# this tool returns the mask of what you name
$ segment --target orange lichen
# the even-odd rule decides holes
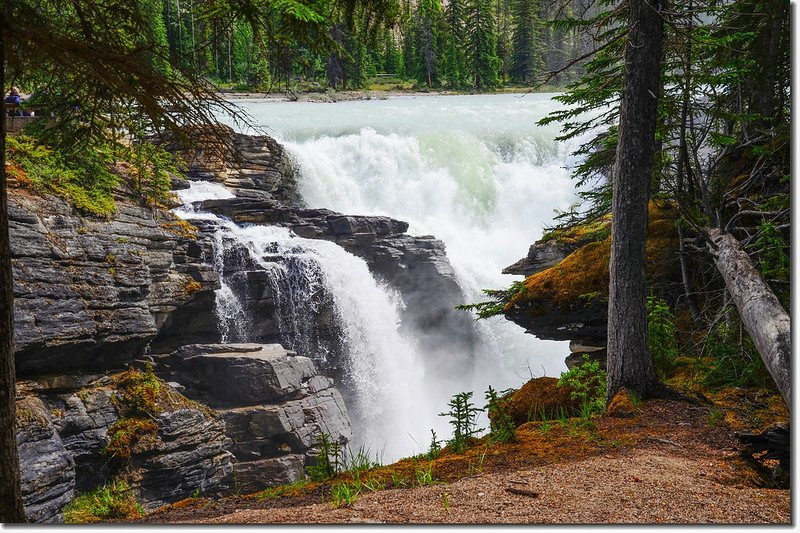
[[[525,300],[544,300],[556,306],[586,304],[581,300],[582,296],[592,294],[602,297],[608,295],[609,266],[611,241],[610,236],[602,240],[586,244],[568,256],[557,265],[528,277],[524,282],[525,290],[514,296],[505,308],[507,310],[516,303]],[[661,205],[651,201],[649,208],[648,236],[646,244],[646,260],[648,279],[663,275],[677,245],[677,233],[675,228],[676,212],[668,205]]]

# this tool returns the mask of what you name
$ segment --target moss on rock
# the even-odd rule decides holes
[[[554,419],[563,416],[569,417],[579,415],[581,408],[581,404],[579,400],[572,398],[572,387],[558,384],[558,378],[542,377],[530,380],[518,390],[506,396],[501,400],[508,415],[517,427],[529,421]]]
[[[555,266],[530,276],[524,282],[524,290],[514,295],[506,306],[505,310],[522,301],[529,300],[541,300],[549,302],[557,307],[576,305],[585,306],[587,299],[597,303],[608,296],[609,268],[611,240],[610,234],[603,239],[583,245]],[[648,237],[646,245],[646,266],[649,280],[665,275],[678,243],[675,223],[678,213],[669,205],[651,202],[649,208]],[[575,228],[571,235],[576,239],[578,235],[600,231],[592,223],[592,229],[580,232]]]

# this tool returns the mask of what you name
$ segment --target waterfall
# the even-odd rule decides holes
[[[557,141],[560,125],[537,126],[537,121],[561,106],[547,94],[400,98],[377,101],[342,102],[335,104],[241,102],[242,107],[283,144],[292,158],[300,192],[308,205],[327,207],[343,213],[390,216],[410,223],[408,234],[431,234],[444,241],[466,302],[484,301],[483,289],[507,288],[520,277],[504,275],[499,271],[522,257],[551,221],[556,210],[567,210],[577,200],[569,168],[576,163],[569,155],[585,138],[566,143]],[[567,343],[538,340],[501,317],[477,323],[487,349],[470,379],[462,383],[461,390],[474,390],[478,398],[490,383],[495,388],[517,387],[534,375],[556,376],[565,369],[564,358],[569,352]]]
[[[331,242],[301,238],[284,228],[269,226],[240,226],[230,221],[191,207],[191,201],[231,197],[223,185],[192,182],[190,189],[177,192],[187,205],[175,212],[186,219],[213,221],[217,228],[214,237],[214,264],[221,277],[222,288],[217,291],[217,310],[223,341],[255,341],[257,333],[247,328],[253,317],[248,318],[242,296],[248,289],[248,280],[236,280],[244,272],[228,272],[249,261],[266,273],[276,303],[278,327],[288,346],[313,359],[323,368],[330,363],[328,349],[323,343],[314,342],[315,324],[328,299],[333,313],[332,326],[342,351],[339,372],[343,380],[339,385],[347,401],[354,429],[354,446],[367,448],[387,461],[418,453],[433,427],[442,432],[445,421],[436,416],[438,406],[431,403],[423,385],[426,380],[414,343],[401,335],[399,314],[401,302],[391,289],[375,280],[364,261]]]

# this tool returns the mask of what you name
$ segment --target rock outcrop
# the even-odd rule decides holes
[[[236,133],[228,126],[218,125],[214,131],[200,130],[190,133],[195,144],[191,149],[175,144],[170,149],[179,153],[188,166],[187,177],[191,180],[222,182],[239,198],[259,201],[272,199],[284,205],[295,206],[302,206],[302,199],[297,189],[291,164],[281,145],[269,136],[253,136]]]
[[[170,354],[154,357],[157,372],[166,379],[180,384],[186,396],[214,408],[225,422],[225,433],[232,440],[229,449],[235,456],[231,489],[244,492],[252,492],[276,485],[294,482],[305,477],[304,467],[315,463],[319,438],[323,432],[333,440],[345,445],[351,438],[351,427],[343,399],[332,380],[319,374],[312,360],[276,345],[244,344],[188,345]]]
[[[590,224],[562,230],[532,245],[527,257],[506,268],[503,272],[527,275],[522,289],[505,304],[504,311],[506,318],[525,328],[527,332],[546,340],[571,341],[567,365],[571,367],[588,357],[605,364],[605,347],[607,339],[607,313],[610,243],[610,220],[606,218]],[[677,246],[677,237],[674,224],[676,213],[668,205],[650,204],[647,249],[647,274],[650,287],[663,289],[679,282],[674,252]]]
[[[125,445],[121,447],[124,457],[108,448],[115,434],[121,436],[133,427],[120,409],[118,383],[122,374],[94,379],[78,375],[36,379],[20,383],[21,400],[17,402],[18,441],[25,507],[29,520],[56,523],[63,520],[63,509],[77,493],[85,492],[119,478],[127,479],[136,492],[137,499],[147,511],[197,493],[213,493],[224,487],[232,471],[232,456],[226,449],[230,444],[223,431],[224,424],[219,415],[190,402],[165,383],[158,384],[157,412],[153,417],[153,433],[146,446]]]
[[[36,196],[21,190],[12,190],[9,199],[9,213],[15,304],[15,342],[18,373],[23,376],[58,371],[66,373],[76,369],[101,369],[118,368],[140,354],[172,313],[179,307],[202,309],[202,313],[213,316],[214,290],[219,287],[218,275],[204,259],[202,245],[194,240],[187,226],[165,212],[119,202],[117,211],[109,221],[79,216],[65,200],[52,196]]]
[[[39,523],[63,523],[63,508],[74,498],[75,472],[75,463],[71,455],[66,449],[58,433],[54,430],[49,411],[40,399],[33,397],[26,397],[17,401],[16,437],[21,466],[21,483],[23,502],[28,520]]]

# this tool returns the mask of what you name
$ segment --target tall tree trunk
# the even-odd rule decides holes
[[[649,193],[652,174],[657,114],[657,96],[660,91],[660,79],[663,32],[663,21],[660,13],[662,0],[629,0],[628,34],[624,57],[624,70],[618,141],[613,179],[612,226],[608,320],[608,401],[621,389],[625,388],[645,398],[659,394],[663,389],[657,379],[648,343],[646,300],[645,257]]]
[[[19,463],[16,441],[15,422],[15,367],[13,343],[13,333],[14,323],[12,274],[8,218],[5,161],[6,117],[4,111],[0,121],[0,396],[0,523],[17,523],[26,521],[21,497]],[[6,23],[4,15],[0,11],[0,88],[5,92],[5,45],[4,38]]]
[[[711,241],[717,246],[715,262],[738,311],[742,322],[752,339],[787,406],[791,409],[791,319],[770,287],[755,267],[737,239],[731,235],[723,233],[718,229],[708,229]]]

